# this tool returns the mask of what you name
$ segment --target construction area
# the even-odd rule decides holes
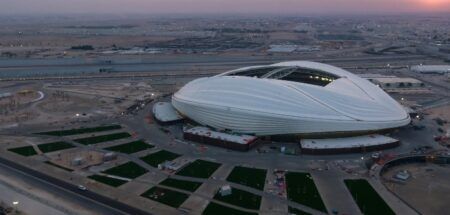
[[[149,100],[157,94],[148,83],[142,82],[115,83],[103,82],[101,83],[87,81],[82,83],[58,82],[60,83],[36,84],[26,83],[18,85],[9,85],[3,82],[0,85],[5,92],[0,95],[0,116],[0,128],[11,128],[16,127],[22,124],[45,124],[49,126],[56,125],[63,127],[77,122],[86,121],[90,121],[101,118],[106,118],[136,110],[136,105]]]

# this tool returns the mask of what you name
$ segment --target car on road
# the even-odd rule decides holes
[[[78,185],[78,189],[81,190],[85,191],[88,189],[86,187],[82,185]]]

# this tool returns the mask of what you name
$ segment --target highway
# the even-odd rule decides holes
[[[97,214],[119,215],[122,214],[136,214],[149,215],[150,213],[130,206],[93,192],[80,190],[77,186],[53,177],[8,160],[0,157],[0,164],[3,168],[10,175],[25,181],[33,187],[39,187],[58,197],[85,208]]]
[[[12,78],[40,76],[69,76],[78,75],[83,76],[87,74],[100,74],[107,75],[111,73],[124,72],[122,73],[144,72],[148,73],[157,72],[171,72],[178,71],[189,72],[198,70],[207,71],[221,69],[240,68],[238,67],[267,64],[283,61],[296,60],[309,60],[332,64],[355,63],[365,62],[368,66],[372,63],[394,63],[402,61],[417,60],[422,60],[426,57],[419,55],[411,55],[401,56],[371,56],[332,58],[311,58],[299,59],[298,56],[272,57],[263,56],[253,57],[233,57],[205,56],[157,57],[149,59],[136,59],[127,61],[123,59],[107,61],[97,58],[89,60],[75,59],[35,59],[31,60],[23,59],[17,59],[9,61],[4,60],[0,60],[0,78]],[[101,68],[107,68],[112,71],[109,73],[98,73]]]

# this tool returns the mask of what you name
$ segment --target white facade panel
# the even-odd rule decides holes
[[[259,135],[298,134],[333,132],[348,132],[376,130],[399,127],[408,124],[410,120],[409,116],[399,104],[378,87],[367,81],[342,69],[320,63],[299,61],[276,64],[270,66],[292,66],[322,71],[339,77],[325,86],[321,86],[305,83],[283,80],[240,76],[228,73],[208,78],[200,78],[189,83],[173,95],[172,104],[182,114],[201,124],[213,127],[220,130],[227,129],[235,132]],[[244,69],[234,71],[246,71]]]

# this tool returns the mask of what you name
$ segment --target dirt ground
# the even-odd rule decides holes
[[[435,118],[439,118],[443,120],[447,121],[447,123],[440,127],[445,131],[443,132],[450,132],[450,105],[445,105],[447,106],[444,106],[427,110],[427,112],[425,112],[429,114],[430,118],[434,119]]]
[[[10,87],[11,97],[0,99],[0,128],[5,128],[17,126],[21,124],[64,124],[72,122],[91,120],[100,117],[108,117],[120,114],[137,101],[147,99],[158,94],[148,83],[140,82],[129,82],[111,83],[107,81],[81,81],[79,82],[62,83],[57,82],[38,86],[33,86],[32,90],[23,90],[30,88],[30,86],[18,87]],[[44,94],[43,100],[37,100],[35,99],[41,97],[40,93]]]
[[[103,163],[103,159],[104,153],[93,151],[85,150],[77,148],[73,148],[73,149],[55,152],[56,153],[46,154],[50,157],[50,161],[61,166],[72,169],[77,170],[96,165]],[[77,158],[81,158],[82,160],[80,164],[79,165],[74,163],[71,163]]]
[[[447,166],[442,166],[434,164],[410,164],[408,165],[404,165],[393,168],[386,173],[385,177],[390,178],[399,171],[406,170],[411,173],[411,177],[405,184],[387,183],[387,187],[411,205],[414,205],[414,208],[424,214],[448,214],[448,199],[450,192],[450,185],[448,182],[450,179],[450,168]]]

